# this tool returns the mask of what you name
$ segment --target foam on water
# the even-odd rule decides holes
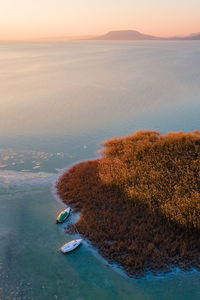
[[[39,186],[48,184],[57,179],[59,175],[55,173],[37,172],[38,173],[9,170],[0,170],[0,185],[2,185],[5,187],[7,187],[11,185],[13,186],[26,185],[39,185]]]

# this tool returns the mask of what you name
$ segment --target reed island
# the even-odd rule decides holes
[[[93,245],[97,247],[100,253],[111,262],[115,262],[122,266],[129,275],[141,276],[150,271],[156,274],[160,272],[168,272],[176,266],[184,270],[194,267],[200,270],[200,132],[196,130],[188,133],[176,132],[161,134],[157,131],[143,130],[121,138],[113,138],[104,142],[101,157],[95,160],[79,163],[70,168],[66,173],[61,176],[57,184],[58,192],[63,201],[81,212],[80,218],[76,225],[80,233],[89,239]]]

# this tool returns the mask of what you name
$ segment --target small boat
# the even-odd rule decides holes
[[[56,220],[56,223],[62,223],[63,222],[69,217],[71,209],[69,207],[65,209],[66,210],[61,211]]]
[[[74,250],[81,244],[82,240],[83,239],[76,239],[78,240],[73,240],[63,245],[60,249],[61,252],[64,253],[70,252]]]

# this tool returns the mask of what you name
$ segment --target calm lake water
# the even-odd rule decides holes
[[[55,195],[54,185],[63,169],[78,161],[96,157],[101,142],[107,138],[131,133],[138,129],[156,129],[162,132],[183,130],[188,131],[200,128],[200,42],[91,42],[34,43],[0,43],[0,200],[0,300],[19,300],[23,299],[42,300],[92,300],[96,299],[123,300],[155,300],[173,299],[177,300],[200,299],[200,271],[183,272],[176,270],[166,275],[154,276],[150,274],[142,279],[130,279],[118,268],[108,265],[86,241],[77,251],[66,256],[60,254],[58,250],[60,246],[72,238],[64,233],[64,225],[56,226],[55,221],[56,215],[64,206]],[[77,217],[72,215],[71,221]]]

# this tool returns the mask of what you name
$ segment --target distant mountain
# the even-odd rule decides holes
[[[154,40],[163,39],[161,38],[150,35],[143,34],[137,31],[131,30],[122,30],[120,31],[111,31],[104,35],[97,37],[96,37],[92,39],[99,40]]]
[[[101,36],[90,38],[93,40],[200,40],[200,33],[194,33],[190,35],[186,36],[178,36],[166,38],[149,35],[144,34],[134,30],[122,30],[120,31],[111,31]]]
[[[192,33],[194,34],[183,36],[175,36],[167,38],[165,39],[170,40],[200,40],[200,33]]]
[[[200,33],[194,33],[192,34],[187,36],[181,39],[186,40],[200,40]]]

